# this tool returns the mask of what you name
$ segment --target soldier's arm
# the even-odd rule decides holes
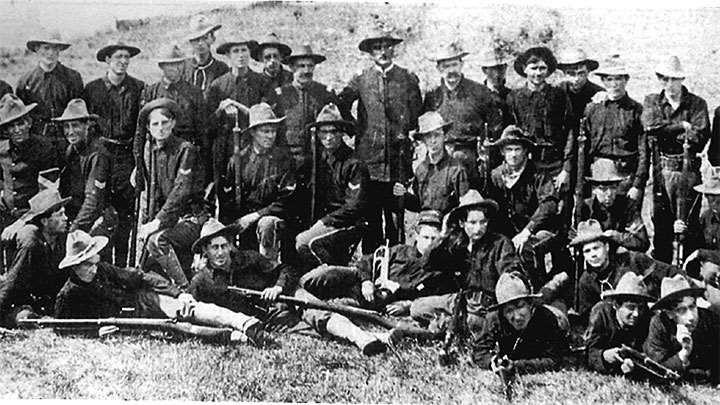
[[[407,190],[403,197],[404,199],[404,209],[414,212],[418,212],[421,210],[422,206],[419,193],[419,186],[417,176],[413,176],[410,188],[410,190]],[[412,192],[409,191],[412,190]]]
[[[693,144],[695,152],[699,152],[709,138],[710,134],[710,126],[708,109],[706,101],[698,97],[691,107],[689,122],[692,127],[689,133],[690,138],[689,139]]]
[[[284,166],[280,171],[284,173],[277,185],[278,189],[275,200],[267,206],[257,211],[260,217],[271,215],[282,218],[286,218],[292,207],[294,198],[299,194],[297,188],[297,183],[293,161],[291,157],[287,156],[284,159]]]
[[[500,329],[499,314],[496,310],[486,315],[482,330],[478,337],[473,339],[472,346],[472,361],[482,369],[491,369],[491,361],[494,356],[498,354],[496,351],[496,346],[500,338]]]
[[[354,101],[359,99],[360,95],[359,90],[360,75],[358,74],[352,78],[345,88],[338,94],[338,107],[342,115],[343,119],[354,122],[355,121],[351,113],[352,105]]]
[[[545,179],[544,181],[536,178],[536,184],[535,189],[538,202],[538,206],[525,227],[529,231],[533,234],[540,230],[545,230],[554,231],[553,221],[557,219],[558,203],[559,198],[556,190],[552,182]]]
[[[681,123],[672,123],[664,117],[657,95],[652,94],[645,97],[643,104],[643,108],[641,116],[641,122],[648,136],[654,136],[663,138],[668,137],[674,137],[684,132],[684,128]]]
[[[347,173],[344,179],[348,181],[345,185],[345,195],[344,204],[339,208],[323,217],[321,220],[325,225],[333,227],[345,227],[357,221],[363,214],[368,204],[368,186],[370,179],[368,170],[364,163],[355,160],[354,164],[347,168]]]
[[[136,163],[139,164],[143,161],[143,155],[147,132],[146,123],[141,123],[138,116],[138,122],[136,126],[136,132],[133,141],[133,153]],[[151,101],[150,86],[146,85],[141,92],[140,97],[140,108],[149,101]],[[144,175],[138,166],[137,175]]]
[[[194,191],[194,180],[198,159],[198,155],[196,147],[187,143],[181,153],[179,167],[175,177],[173,187],[162,207],[155,217],[160,221],[160,229],[171,226],[176,223],[179,218],[180,211],[187,198]]]
[[[660,363],[664,366],[673,370],[681,372],[684,371],[683,363],[678,354],[680,350],[678,345],[675,344],[675,337],[671,335],[662,322],[658,313],[651,320],[647,337],[643,346],[644,352],[653,360]]]
[[[418,123],[418,119],[421,113],[423,104],[421,92],[419,86],[419,79],[414,73],[410,73],[410,80],[411,84],[409,97],[408,104],[410,116],[408,121],[409,127],[405,130],[408,132],[411,130],[417,129]]]
[[[638,142],[637,149],[638,147],[638,166],[636,170],[633,186],[640,190],[644,189],[649,176],[649,171],[650,155],[648,147],[647,133],[643,129],[642,124],[639,118],[642,113],[639,110],[633,125],[632,133],[637,136]]]
[[[571,101],[567,93],[563,92],[565,100],[564,117],[564,131],[566,135],[566,142],[564,148],[563,170],[571,174],[573,165],[577,158],[577,145],[576,138],[578,129],[574,125],[570,125],[571,122],[575,122],[577,118],[576,114],[573,110]]]
[[[495,268],[499,274],[516,271],[527,275],[520,263],[520,260],[516,252],[516,250],[513,244],[508,238],[501,236],[501,237],[496,248],[494,260]]]
[[[12,303],[8,301],[9,297],[16,295],[17,291],[21,291],[31,284],[30,279],[31,274],[42,254],[38,248],[40,243],[27,228],[22,228],[16,237],[17,250],[16,251],[9,269],[0,283],[0,314],[4,314],[5,312]]]
[[[523,374],[533,372],[552,370],[557,369],[563,365],[569,354],[569,348],[565,333],[560,327],[554,315],[549,314],[550,320],[541,333],[547,333],[547,339],[542,346],[542,352],[535,358],[517,360],[513,362],[515,368],[518,372]]]
[[[592,309],[590,313],[589,321],[587,330],[585,334],[586,338],[585,342],[587,354],[587,364],[591,369],[602,373],[610,373],[611,365],[604,360],[603,352],[609,348],[609,332],[608,327],[604,322],[601,312],[603,303],[598,303]]]
[[[106,195],[106,190],[109,185],[108,182],[110,175],[110,162],[109,157],[102,152],[98,152],[91,159],[90,165],[91,167],[85,187],[85,194],[82,205],[77,215],[70,228],[70,232],[79,229],[89,232],[93,224],[102,214],[105,207]]]
[[[81,98],[83,93],[83,82],[81,74],[78,72],[74,72],[71,76],[69,85],[70,93],[71,98]]]

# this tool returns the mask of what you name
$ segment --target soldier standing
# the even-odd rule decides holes
[[[187,58],[184,63],[183,80],[197,87],[204,92],[207,88],[216,78],[221,76],[230,70],[228,66],[222,61],[217,59],[213,56],[211,47],[215,40],[215,32],[220,29],[223,25],[211,23],[205,15],[198,15],[191,22],[192,32],[185,38],[191,45],[193,49],[193,57]]]
[[[287,45],[281,42],[276,34],[271,33],[250,53],[253,59],[263,64],[263,69],[262,74],[268,81],[272,89],[280,88],[285,85],[293,81],[293,73],[285,69],[282,63],[292,52],[291,48]]]

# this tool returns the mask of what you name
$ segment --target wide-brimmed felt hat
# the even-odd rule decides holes
[[[325,56],[318,54],[314,52],[309,44],[304,44],[295,48],[296,50],[284,59],[284,64],[291,65],[295,60],[303,58],[311,59],[316,64],[321,63],[326,60]]]
[[[59,209],[72,199],[71,197],[62,198],[59,192],[56,188],[48,188],[39,192],[28,200],[29,210],[21,217],[25,222],[29,222],[39,216],[57,211]]]
[[[566,49],[558,53],[558,68],[562,69],[570,66],[582,64],[586,66],[590,72],[591,71],[596,70],[599,66],[598,60],[590,59],[582,49],[578,48],[572,48],[570,49]]]
[[[124,50],[128,51],[131,58],[137,55],[142,51],[138,48],[133,46],[127,45],[122,42],[114,42],[103,47],[96,53],[96,57],[97,61],[101,62],[105,62],[106,58],[113,55],[116,51],[120,50]]]
[[[478,58],[479,60],[478,62],[481,68],[496,67],[496,66],[509,65],[510,59],[497,52],[493,49],[487,49],[480,53]]]
[[[618,54],[614,54],[604,60],[600,67],[593,72],[596,75],[601,77],[606,76],[630,76],[630,72],[624,60]]]
[[[66,107],[61,116],[52,118],[53,121],[66,121],[96,119],[98,118],[98,115],[89,113],[85,102],[83,99],[77,98],[69,101]]]
[[[232,47],[240,45],[246,45],[251,53],[258,47],[258,42],[254,40],[250,39],[244,40],[234,40],[226,42],[217,47],[216,52],[219,54],[224,55],[228,54]]]
[[[436,54],[433,59],[437,63],[444,61],[464,58],[466,56],[470,54],[469,52],[466,52],[458,42],[452,42],[446,46],[441,48]]]
[[[147,122],[147,118],[150,113],[154,110],[158,108],[165,108],[169,109],[176,118],[176,120],[180,112],[180,109],[178,105],[174,100],[167,98],[159,98],[149,102],[143,106],[139,112],[138,117],[138,122],[141,127],[145,126]]]
[[[715,264],[720,265],[720,251],[712,249],[698,249],[697,254],[694,260],[700,262],[710,262]]]
[[[220,236],[226,236],[231,243],[233,238],[238,231],[238,228],[235,224],[226,226],[214,218],[210,218],[203,226],[201,229],[200,237],[192,244],[192,253],[201,253],[206,244],[215,237]]]
[[[67,234],[66,245],[66,254],[57,268],[62,269],[79,264],[89,259],[100,252],[108,244],[108,238],[104,236],[92,236],[81,230],[77,230]]]
[[[291,48],[287,45],[281,42],[278,37],[275,33],[271,33],[262,41],[261,41],[255,49],[251,51],[251,57],[257,61],[262,61],[262,53],[265,48],[272,47],[276,48],[280,51],[281,60],[287,58],[292,52]]]
[[[622,300],[644,301],[651,302],[656,299],[649,294],[648,288],[644,282],[644,277],[633,272],[627,272],[622,276],[613,290],[604,291],[601,295],[603,299],[615,299]]]
[[[10,123],[30,113],[37,105],[37,103],[33,103],[25,105],[22,100],[12,93],[7,93],[0,100],[0,127]]]
[[[600,223],[595,219],[589,219],[589,220],[580,222],[577,227],[576,236],[570,241],[569,245],[572,246],[580,245],[600,240],[607,241],[610,239],[604,232]]]
[[[165,64],[180,63],[184,63],[187,57],[185,53],[181,47],[177,44],[171,44],[162,48],[158,53],[157,64],[160,65]]]
[[[677,274],[673,277],[663,277],[661,284],[660,299],[650,308],[653,310],[662,309],[666,309],[669,303],[675,300],[685,297],[699,297],[704,295],[705,289],[698,287],[693,287],[688,280],[682,274]]]
[[[609,184],[618,183],[626,179],[626,177],[622,176],[618,173],[616,161],[608,158],[598,158],[590,165],[591,176],[585,176],[585,180],[591,183],[598,184]]]
[[[706,164],[701,165],[701,177],[702,183],[693,187],[698,193],[714,195],[720,195],[720,166],[711,166],[708,161]]]
[[[441,130],[445,133],[453,126],[453,122],[446,122],[441,115],[436,111],[428,111],[420,116],[418,119],[418,130],[412,133],[413,140],[417,139],[421,139],[426,135],[436,130]]]
[[[372,51],[372,45],[378,42],[385,41],[389,42],[393,46],[394,46],[404,41],[399,38],[392,36],[390,32],[383,31],[367,36],[362,40],[361,40],[358,46],[359,50],[369,53]]]
[[[495,286],[495,293],[497,301],[497,304],[488,307],[487,310],[492,311],[499,309],[504,305],[524,299],[536,301],[542,298],[542,294],[532,292],[529,282],[521,274],[514,272],[506,272],[501,274]]]
[[[271,124],[278,125],[285,120],[285,116],[277,118],[270,105],[266,103],[260,103],[252,106],[249,111],[249,125],[245,131],[246,132],[259,126]]]
[[[451,210],[448,215],[448,223],[453,223],[459,221],[459,216],[465,212],[473,208],[484,208],[490,211],[487,217],[494,217],[500,207],[495,200],[484,198],[476,189],[469,189],[464,195],[459,198],[459,205]]]
[[[350,121],[344,120],[337,106],[333,103],[329,103],[322,108],[317,117],[315,122],[307,124],[306,128],[309,129],[316,128],[323,125],[332,125],[349,134],[354,134],[355,130],[355,124]]]
[[[185,38],[186,41],[190,41],[201,38],[211,33],[220,29],[222,25],[211,22],[207,16],[200,14],[195,16],[191,19],[190,24],[189,34]]]
[[[671,78],[683,79],[688,77],[688,73],[684,70],[682,64],[677,56],[671,56],[666,60],[656,66],[655,71],[656,74]]]
[[[533,47],[528,49],[517,56],[514,62],[514,70],[522,77],[526,77],[524,70],[529,59],[533,56],[535,56],[543,60],[547,65],[548,69],[547,76],[551,75],[557,68],[557,61],[554,55],[550,49],[543,46]]]
[[[491,142],[491,146],[498,147],[502,148],[502,147],[513,144],[517,145],[521,145],[529,149],[533,149],[536,145],[526,132],[521,128],[514,125],[508,125],[503,131],[499,139],[492,143]]]
[[[52,45],[58,47],[60,51],[68,49],[72,45],[62,40],[60,35],[57,31],[53,33],[42,37],[38,39],[33,39],[26,42],[26,48],[32,52],[36,52],[37,48],[41,45],[45,44]]]
[[[424,210],[419,213],[418,218],[418,225],[428,225],[435,226],[439,228],[442,226],[442,218],[440,212],[436,210]]]

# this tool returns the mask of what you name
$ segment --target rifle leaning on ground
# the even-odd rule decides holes
[[[86,332],[98,330],[100,336],[120,330],[153,330],[157,331],[196,335],[210,338],[215,337],[229,336],[232,331],[230,328],[221,328],[197,325],[186,322],[181,322],[176,319],[168,318],[161,318],[157,319],[149,318],[109,318],[87,319],[60,319],[46,318],[44,319],[23,319],[18,321],[19,326],[28,328],[39,327],[52,327],[59,331],[71,331]],[[103,329],[107,327],[114,327],[114,329]]]
[[[645,354],[623,344],[617,354],[619,360],[629,359],[633,361],[634,366],[659,379],[667,381],[674,381],[679,379],[680,375],[676,372],[651,359]]]
[[[683,147],[682,170],[682,175],[679,182],[676,203],[676,220],[687,221],[688,214],[687,209],[688,183],[688,179],[690,175],[690,167],[691,163],[690,150],[690,145],[687,130],[683,135]],[[674,258],[673,263],[675,266],[682,267],[684,262],[684,247],[685,239],[683,234],[675,233],[673,243],[674,251]]]
[[[397,197],[398,201],[397,222],[397,243],[401,244],[405,243],[405,198],[403,194]],[[400,182],[404,184],[406,183],[405,174],[405,150],[407,138],[403,133],[398,138],[400,142],[398,162],[398,177]]]
[[[582,218],[582,209],[584,197],[584,186],[585,188],[584,178],[586,166],[586,155],[587,137],[586,118],[582,118],[580,122],[578,140],[578,153],[576,173],[576,183],[574,201],[574,209],[571,228],[576,229]],[[574,250],[575,266],[573,296],[573,309],[575,313],[579,314],[579,280],[584,268],[584,258],[581,251],[581,247]]]
[[[445,333],[442,349],[438,357],[438,362],[443,366],[448,366],[456,363],[458,355],[458,348],[462,343],[461,341],[465,335],[467,320],[467,299],[465,289],[461,287],[457,293],[454,302],[453,313]]]

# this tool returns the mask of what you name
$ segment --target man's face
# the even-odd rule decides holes
[[[58,62],[60,50],[59,46],[48,44],[41,44],[36,48],[36,52],[40,59],[40,61],[46,64],[53,64]]]
[[[490,67],[483,67],[482,70],[486,76],[488,83],[498,86],[504,85],[506,81],[506,77],[507,65],[501,65]]]
[[[193,55],[197,56],[202,55],[207,55],[210,51],[212,43],[214,43],[215,39],[213,32],[202,37],[194,39],[189,41],[192,47],[193,51]]]
[[[525,299],[520,300],[503,305],[501,310],[504,317],[513,328],[517,331],[524,331],[531,319],[533,306],[533,305]]]
[[[527,150],[524,146],[517,144],[510,144],[503,147],[502,152],[504,157],[504,161],[511,167],[521,167],[527,160]]]
[[[130,54],[127,50],[121,49],[116,51],[111,55],[106,57],[105,60],[109,67],[109,70],[114,74],[118,75],[122,75],[126,74],[131,58]]]
[[[667,95],[677,97],[682,93],[682,84],[685,78],[672,78],[661,75],[657,75],[659,81],[663,89]]]
[[[262,50],[261,58],[264,65],[265,70],[272,75],[279,73],[282,67],[281,63],[282,57],[279,49],[274,47],[267,47]]]
[[[384,40],[373,43],[370,48],[371,52],[370,53],[372,58],[376,65],[385,68],[391,64],[394,56],[394,47],[389,41]]]
[[[697,325],[699,319],[697,305],[695,297],[683,297],[682,301],[676,304],[669,312],[670,318],[674,320],[676,324],[686,326],[690,332],[694,331]]]
[[[85,120],[73,120],[71,121],[65,121],[63,124],[64,133],[67,140],[69,144],[74,145],[86,140],[88,135],[89,122]]]
[[[168,117],[159,109],[155,109],[148,114],[148,129],[153,139],[160,141],[165,140],[171,135],[176,123],[175,119]]]
[[[437,63],[438,70],[442,76],[446,83],[453,84],[458,83],[462,77],[463,61],[458,58],[456,59],[448,60],[444,60]]]
[[[616,100],[622,97],[626,94],[626,86],[629,80],[629,77],[625,75],[604,75],[601,79],[603,84],[610,99]]]
[[[713,285],[715,288],[720,287],[720,265],[709,261],[703,261],[700,266],[700,274],[703,280],[709,284]]]
[[[589,243],[584,244],[582,251],[585,259],[589,266],[596,268],[601,268],[609,262],[609,245],[607,242],[599,241],[594,241]]]
[[[643,302],[627,301],[623,301],[619,306],[615,305],[616,311],[616,317],[621,327],[623,326],[634,327],[637,323],[641,313],[643,310]]]
[[[709,208],[716,213],[720,213],[720,195],[706,194],[705,193],[706,199],[707,199]]]
[[[47,233],[55,235],[64,234],[67,228],[67,219],[64,207],[62,207],[53,213],[47,218],[42,220],[44,229]]]
[[[335,151],[341,144],[343,142],[342,137],[342,132],[334,125],[320,125],[317,130],[317,135],[322,145],[326,150],[331,151]]]
[[[537,86],[542,85],[545,81],[548,75],[548,66],[544,61],[540,60],[536,60],[532,62],[527,64],[524,69],[528,82],[532,84]]]
[[[435,155],[444,151],[445,145],[445,134],[443,129],[436,129],[428,133],[423,136],[422,141],[425,145],[428,153]]]
[[[570,89],[574,91],[579,91],[588,81],[588,76],[589,72],[587,66],[583,64],[579,64],[570,66],[562,70],[570,85]]]
[[[479,240],[486,234],[488,225],[488,219],[482,210],[471,210],[467,212],[467,217],[463,224],[463,228],[471,243]]]
[[[273,124],[269,124],[267,125],[262,125],[253,129],[252,130],[252,134],[255,145],[263,149],[270,149],[274,144],[276,139],[277,133],[277,126]]]
[[[249,47],[245,44],[240,44],[231,47],[228,52],[228,56],[230,60],[232,66],[238,68],[242,68],[247,67],[250,59],[250,51]]]
[[[205,248],[205,253],[209,263],[212,267],[219,268],[224,268],[230,263],[231,243],[225,236],[216,236],[209,241]]]
[[[176,82],[181,79],[183,64],[182,62],[175,62],[173,63],[164,63],[160,64],[160,69],[161,69],[166,80],[172,83]]]
[[[88,282],[92,281],[95,277],[97,273],[98,264],[100,260],[100,256],[96,253],[95,255],[81,263],[77,265],[73,266],[73,270],[78,277],[82,280]]]
[[[607,208],[612,206],[614,204],[617,194],[617,183],[612,183],[610,184],[596,184],[592,186],[593,194],[600,204]]]
[[[26,116],[21,118],[7,124],[4,129],[9,136],[12,143],[17,145],[22,143],[26,141],[30,136],[30,131],[32,124],[32,119],[28,116]]]
[[[302,85],[306,84],[312,81],[313,79],[315,64],[313,60],[309,58],[300,58],[294,60],[291,67],[293,71],[294,81]]]
[[[416,238],[416,246],[417,250],[422,254],[420,255],[425,255],[428,251],[433,242],[439,238],[440,234],[440,230],[438,227],[430,225],[420,225],[418,228]]]

